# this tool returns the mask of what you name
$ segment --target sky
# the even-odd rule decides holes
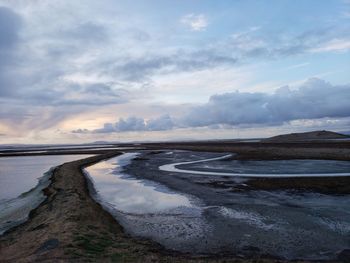
[[[282,133],[316,130],[350,131],[350,0],[217,0],[134,0],[83,0],[0,0],[0,144],[19,143],[81,143],[97,141],[127,141],[225,139],[266,137]]]

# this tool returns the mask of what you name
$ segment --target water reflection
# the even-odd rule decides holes
[[[313,193],[296,193],[284,191],[249,191],[235,192],[219,189],[206,184],[208,177],[201,174],[186,174],[161,172],[158,168],[163,164],[191,161],[190,170],[196,165],[208,165],[194,160],[211,159],[215,165],[229,165],[230,161],[220,161],[221,157],[211,153],[177,152],[163,152],[149,158],[149,153],[145,152],[138,161],[133,162],[127,169],[131,176],[122,170],[138,154],[126,154],[93,166],[87,169],[97,192],[92,196],[105,207],[130,234],[153,239],[167,248],[192,253],[231,253],[246,256],[267,254],[289,259],[335,259],[338,252],[349,247],[350,215],[348,197],[324,195]],[[174,193],[169,188],[180,189],[184,194]],[[139,180],[135,177],[149,179]],[[266,167],[272,164],[266,162]]]
[[[117,157],[86,168],[85,171],[93,183],[93,188],[90,189],[95,200],[102,204],[103,207],[113,215],[129,234],[152,239],[160,243],[169,249],[182,250],[187,250],[191,247],[191,251],[195,253],[201,251],[192,246],[199,240],[203,240],[211,231],[209,226],[202,216],[203,211],[198,200],[189,197],[185,195],[179,194],[160,184],[147,180],[139,180],[124,173],[122,168],[138,155],[135,153],[127,153]]]
[[[49,185],[49,180],[51,176],[51,168],[66,162],[89,157],[90,155],[51,155],[49,156],[30,156],[4,157],[0,158],[0,235],[9,229],[27,220],[28,214],[42,202],[45,198],[42,191],[45,187]]]
[[[80,159],[88,157],[92,155],[51,155],[47,156],[27,156],[5,157],[0,157],[0,203],[3,201],[18,197],[21,193],[29,191],[31,188],[35,187],[38,182],[38,179],[47,171],[52,167],[59,165],[66,162]]]
[[[122,173],[122,166],[127,164],[127,163],[138,155],[135,153],[126,153],[124,155],[96,164],[85,169],[91,177],[95,188],[98,194],[102,197],[103,201],[116,208],[116,209],[125,213],[131,213],[138,214],[166,212],[167,213],[176,208],[181,207],[192,207],[192,204],[187,196],[178,194],[159,184],[146,180],[138,180],[126,174]]]

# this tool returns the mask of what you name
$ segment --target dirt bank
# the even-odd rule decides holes
[[[133,260],[139,258],[148,261],[159,258],[160,254],[151,250],[158,251],[162,249],[152,242],[133,239],[124,234],[122,229],[111,216],[89,197],[85,178],[81,172],[81,168],[117,154],[113,153],[89,158],[64,164],[58,167],[54,172],[50,186],[44,190],[47,200],[30,213],[30,219],[25,223],[13,229],[0,238],[0,262],[38,262],[45,261],[49,262],[106,261]]]
[[[29,220],[23,224],[14,228],[0,237],[0,262],[112,262],[257,262],[253,260],[236,259],[228,255],[219,255],[203,257],[199,256],[193,257],[165,250],[159,245],[151,241],[132,238],[123,232],[122,228],[111,215],[104,211],[99,204],[95,203],[88,193],[87,181],[81,171],[81,168],[119,154],[115,152],[63,164],[55,169],[50,186],[44,190],[47,199],[37,208],[31,212]],[[277,262],[276,260],[266,259],[258,262]]]

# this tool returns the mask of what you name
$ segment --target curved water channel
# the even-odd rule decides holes
[[[242,176],[239,172],[227,172],[233,163],[242,171],[256,171],[273,176],[283,176],[291,167],[298,166],[294,172],[312,176],[322,174],[349,174],[350,162],[302,160],[267,162],[258,165],[254,162],[240,162],[228,160],[229,155],[196,152],[174,151],[154,154],[150,152],[127,153],[84,169],[92,183],[90,190],[94,198],[108,211],[112,214],[129,234],[153,239],[167,248],[185,252],[202,254],[221,253],[231,253],[247,257],[263,255],[270,255],[288,259],[335,259],[339,252],[350,247],[350,206],[347,196],[334,196],[308,192],[300,193],[284,191],[245,191],[237,192],[216,188],[206,182],[214,182],[229,174],[233,178],[237,175]],[[323,162],[325,167],[319,167]]]
[[[191,174],[208,175],[227,176],[243,177],[254,178],[280,178],[303,177],[320,177],[341,176],[350,176],[350,172],[340,173],[342,172],[336,173],[279,173],[281,174],[275,173],[242,173],[224,172],[202,171],[188,169],[178,168],[177,166],[189,165],[192,164],[205,163],[215,161],[224,160],[232,157],[232,153],[227,155],[224,155],[219,157],[211,158],[200,160],[174,163],[166,164],[159,166],[159,170],[163,171],[172,172],[184,173]]]

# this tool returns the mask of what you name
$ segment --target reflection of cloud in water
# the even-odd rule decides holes
[[[121,167],[137,156],[135,153],[127,153],[107,161],[101,162],[95,165],[86,168],[86,170],[92,178],[95,188],[104,201],[115,207],[115,209],[128,213],[139,213],[141,214],[162,212],[179,207],[191,207],[192,205],[188,197],[176,193],[171,191],[165,187],[150,181],[144,180],[138,180],[127,175],[120,173]]]
[[[113,215],[129,234],[153,239],[167,248],[192,253],[218,253],[225,252],[240,253],[244,256],[252,252],[246,250],[246,246],[259,248],[259,253],[275,255],[291,259],[299,258],[312,259],[331,259],[336,257],[336,253],[348,247],[349,221],[349,205],[348,198],[340,196],[333,196],[310,193],[297,194],[284,191],[245,191],[241,192],[219,191],[215,188],[203,188],[198,182],[204,182],[208,181],[208,176],[195,175],[167,174],[163,172],[158,172],[159,165],[171,162],[175,163],[199,159],[207,159],[214,155],[205,153],[193,153],[173,151],[172,154],[163,153],[149,158],[144,162],[136,162],[127,168],[130,174],[143,175],[150,180],[138,180],[122,171],[124,166],[128,164],[137,154],[126,154],[105,162],[100,163],[89,168],[99,195],[92,195]],[[164,180],[174,183],[181,190],[184,185],[192,187],[187,188],[186,194],[175,193],[161,183],[154,182],[163,176]],[[219,164],[228,165],[231,161],[227,160],[222,162],[215,157]],[[203,166],[210,163],[198,163]]]
[[[88,157],[92,155],[52,155],[48,156],[27,156],[5,157],[0,158],[0,235],[7,230],[17,225],[26,221],[31,210],[37,207],[46,198],[41,191],[48,186],[52,171],[49,167],[54,167],[62,163],[63,163]]]
[[[135,153],[127,153],[115,158],[96,164],[85,169],[92,180],[96,193],[93,197],[102,204],[118,221],[129,233],[139,236],[150,238],[162,244],[167,248],[193,252],[197,249],[194,247],[198,241],[206,237],[211,230],[209,226],[202,217],[202,208],[195,205],[199,201],[174,192],[162,185],[148,180],[138,180],[122,172],[122,168],[138,155]]]

